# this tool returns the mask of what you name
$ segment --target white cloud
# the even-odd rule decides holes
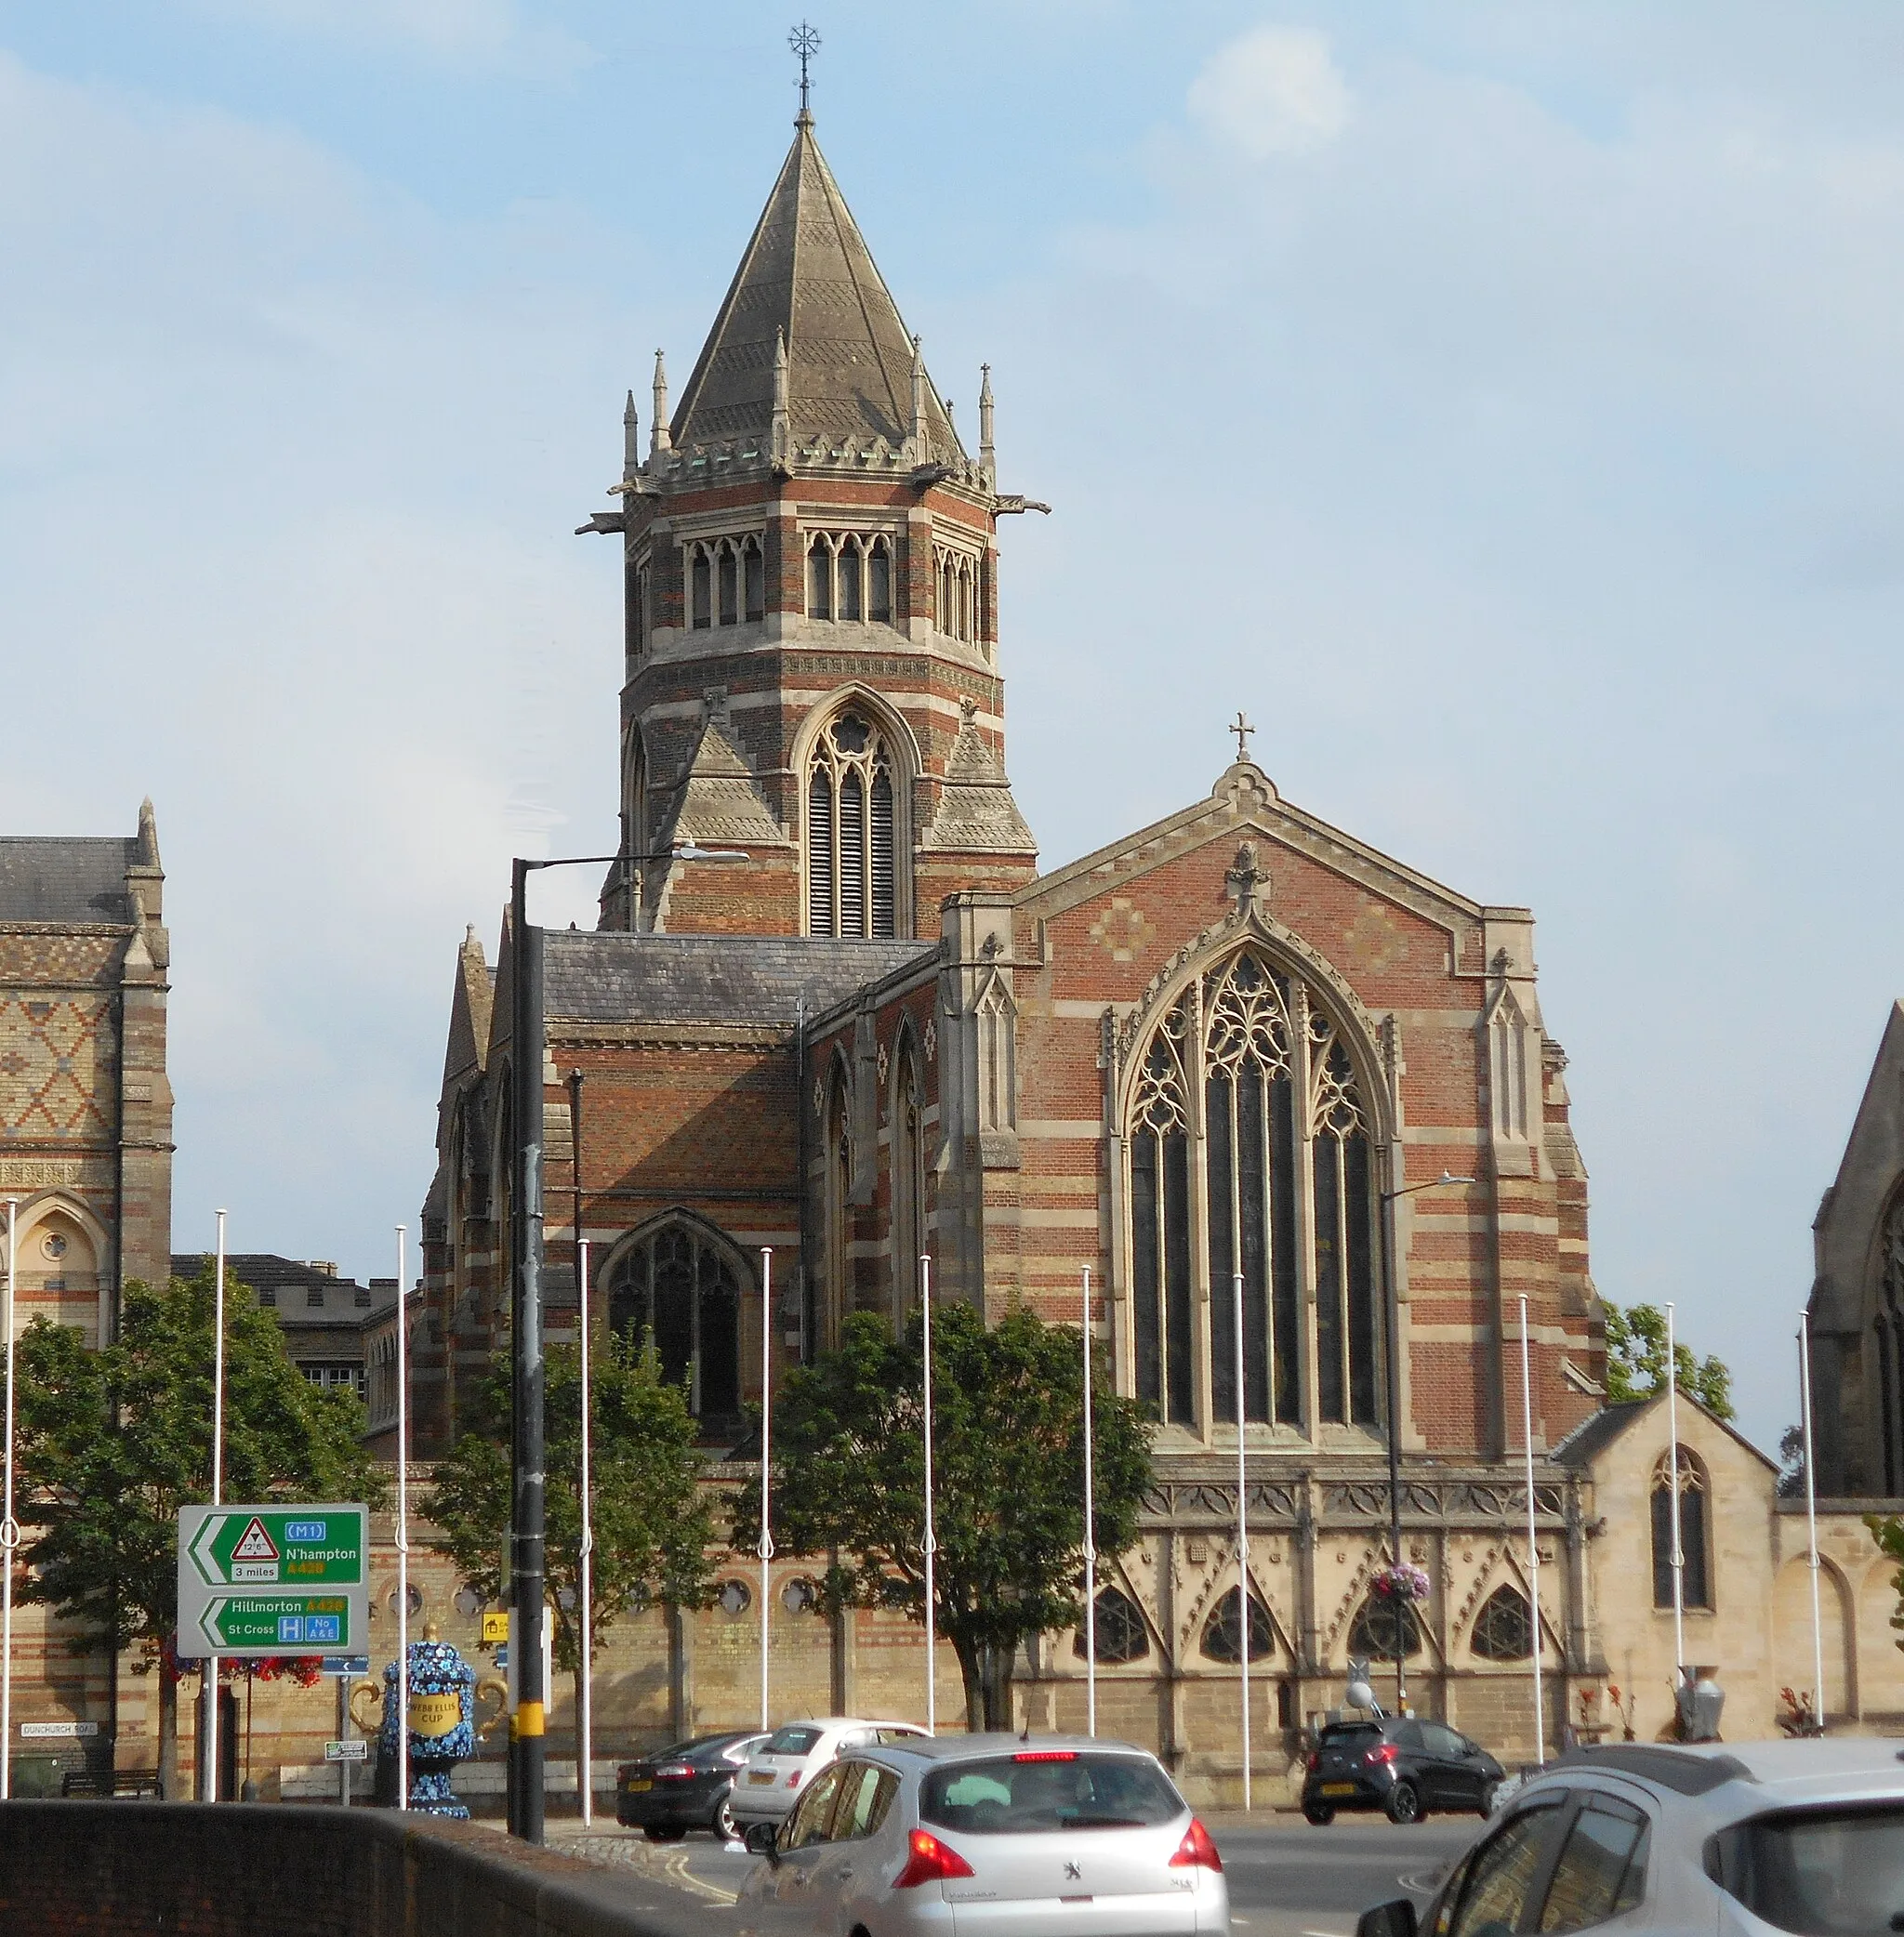
[[[560,30],[524,24],[514,0],[186,0],[194,12],[232,25],[327,39],[353,46],[405,47],[443,62],[488,67],[529,58],[538,65],[565,65],[584,56],[580,45]]]
[[[1351,106],[1348,87],[1333,61],[1327,37],[1314,30],[1264,24],[1245,33],[1215,53],[1188,89],[1187,104],[1192,118],[1210,134],[1257,160],[1314,151],[1332,141],[1346,125]]]

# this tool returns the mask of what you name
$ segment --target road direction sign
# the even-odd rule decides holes
[[[368,1641],[368,1514],[362,1505],[287,1505],[274,1504],[181,1509],[178,1534],[178,1653],[182,1656],[211,1654],[240,1656],[356,1653]]]

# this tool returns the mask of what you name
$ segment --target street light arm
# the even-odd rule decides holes
[[[518,859],[515,864],[526,873],[570,865],[600,865],[619,863],[648,863],[665,860],[723,863],[746,862],[752,858],[747,851],[732,849],[705,849],[691,840],[668,849],[651,852],[559,857],[545,859]]]
[[[1440,1177],[1392,1191],[1380,1193],[1381,1201],[1385,1204],[1419,1192],[1443,1186],[1475,1185],[1480,1180],[1473,1177],[1458,1176],[1445,1171]]]

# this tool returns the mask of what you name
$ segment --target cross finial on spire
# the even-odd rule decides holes
[[[798,125],[806,125],[811,124],[809,60],[821,46],[821,36],[803,20],[789,34],[788,43],[790,49],[799,57],[800,67],[800,103]]]
[[[1239,765],[1249,759],[1247,740],[1256,730],[1248,721],[1244,713],[1239,709],[1236,718],[1226,730],[1236,735],[1237,743],[1236,761]]]

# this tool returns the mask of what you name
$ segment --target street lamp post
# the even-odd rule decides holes
[[[572,865],[630,865],[655,861],[742,862],[751,858],[739,850],[705,850],[691,842],[654,853],[512,860],[509,955],[511,977],[511,1294],[512,1333],[511,1648],[516,1664],[517,1704],[510,1724],[509,1831],[536,1845],[545,1840],[546,1690],[543,1659],[545,1612],[545,1447],[542,1264],[544,961],[541,930],[528,929],[525,886],[529,873]]]
[[[1387,1444],[1392,1570],[1397,1579],[1402,1560],[1401,1425],[1398,1292],[1393,1207],[1398,1199],[1437,1187],[1475,1184],[1475,1179],[1444,1171],[1438,1178],[1380,1193],[1382,1241],[1385,1284],[1382,1305],[1388,1425]],[[1392,1596],[1397,1713],[1406,1710],[1406,1637],[1395,1596]]]

